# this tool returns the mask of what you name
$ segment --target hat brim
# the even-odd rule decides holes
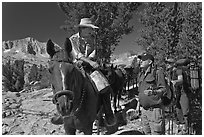
[[[170,60],[165,60],[166,63],[174,63],[176,61]]]
[[[100,28],[92,24],[82,24],[80,25],[79,25],[74,26],[78,28],[82,27],[86,27],[96,29]]]
[[[143,61],[149,60],[148,59],[153,61],[154,63],[154,59],[153,58],[149,58],[142,55],[139,55],[138,58]]]

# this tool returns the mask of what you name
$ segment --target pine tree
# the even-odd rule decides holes
[[[195,60],[199,61],[200,65],[202,63],[201,59],[202,53],[202,3],[200,2],[191,2],[189,3],[184,3],[181,5],[183,18],[185,19],[185,22],[183,24],[183,29],[180,35],[180,41],[182,45],[182,49],[183,53],[182,54],[187,57],[188,56],[195,59]]]
[[[166,23],[166,19],[168,15],[168,11],[166,7],[165,3],[156,3],[152,2],[154,3],[145,3],[145,7],[144,11],[141,12],[140,17],[140,22],[142,23],[144,27],[142,30],[141,38],[138,40],[137,41],[138,45],[139,45],[145,48],[144,49],[155,57],[156,62],[162,61],[165,53],[166,53],[165,47],[167,42],[167,39],[166,39],[168,32]]]
[[[147,3],[144,11],[141,15],[141,22],[145,27],[142,32],[141,39],[137,40],[138,44],[143,46],[147,51],[154,55],[158,64],[162,64],[164,58],[172,57],[176,59],[185,58],[194,58],[196,61],[202,54],[202,45],[201,38],[202,28],[202,22],[201,18],[202,12],[202,7],[201,3],[180,3],[176,2],[174,3]]]

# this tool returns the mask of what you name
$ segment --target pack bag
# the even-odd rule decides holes
[[[196,90],[200,88],[199,77],[199,69],[195,62],[190,62],[190,60],[188,59],[181,59],[175,62],[177,63],[175,63],[178,67],[182,68],[184,81],[183,82],[183,87],[186,92],[188,92],[192,90],[190,89],[195,90]]]
[[[176,61],[175,64],[176,66],[182,70],[183,80],[183,88],[186,93],[190,92],[191,84],[190,71],[189,67],[190,61],[189,59],[180,59]]]
[[[170,84],[169,86],[166,79],[165,80],[165,86],[166,90],[161,97],[162,103],[164,106],[169,106],[173,100],[174,94],[173,96],[173,91],[170,87]],[[154,69],[154,70],[153,74],[156,80],[157,83],[158,79],[157,77],[159,76],[157,76],[159,71],[163,71],[164,72],[162,68],[158,68],[160,69]]]
[[[102,89],[104,89],[109,86],[110,86],[110,85],[107,79],[100,71],[96,70],[94,72],[90,74],[90,76],[95,85],[97,89],[100,93],[103,93],[104,90]]]
[[[200,80],[199,67],[195,62],[191,62],[190,65],[190,80],[191,88],[192,90],[196,90],[200,88]]]

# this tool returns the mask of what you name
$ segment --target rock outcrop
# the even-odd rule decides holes
[[[28,38],[17,40],[9,41],[11,40],[7,41],[3,41],[2,48],[2,50],[4,53],[9,52],[22,52],[26,54],[30,54],[38,56],[40,56],[40,55],[48,58],[49,57],[46,51],[46,42],[40,42],[33,38],[29,37]]]
[[[40,42],[33,38],[29,37],[27,38],[18,40],[8,41],[3,41],[2,46],[2,51],[3,77],[3,91],[10,91],[14,92],[22,90],[26,86],[30,86],[30,82],[36,83],[34,82],[39,81],[44,85],[38,84],[37,90],[38,89],[43,87],[47,87],[49,84],[49,76],[47,68],[48,68],[49,55],[47,54],[46,47],[46,42]],[[55,46],[56,50],[61,48],[56,43]],[[40,81],[42,80],[43,82]]]

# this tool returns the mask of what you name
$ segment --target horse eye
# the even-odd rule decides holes
[[[50,68],[48,69],[49,73],[51,73],[51,69]]]
[[[53,72],[53,68],[48,68],[49,73],[52,73]]]

